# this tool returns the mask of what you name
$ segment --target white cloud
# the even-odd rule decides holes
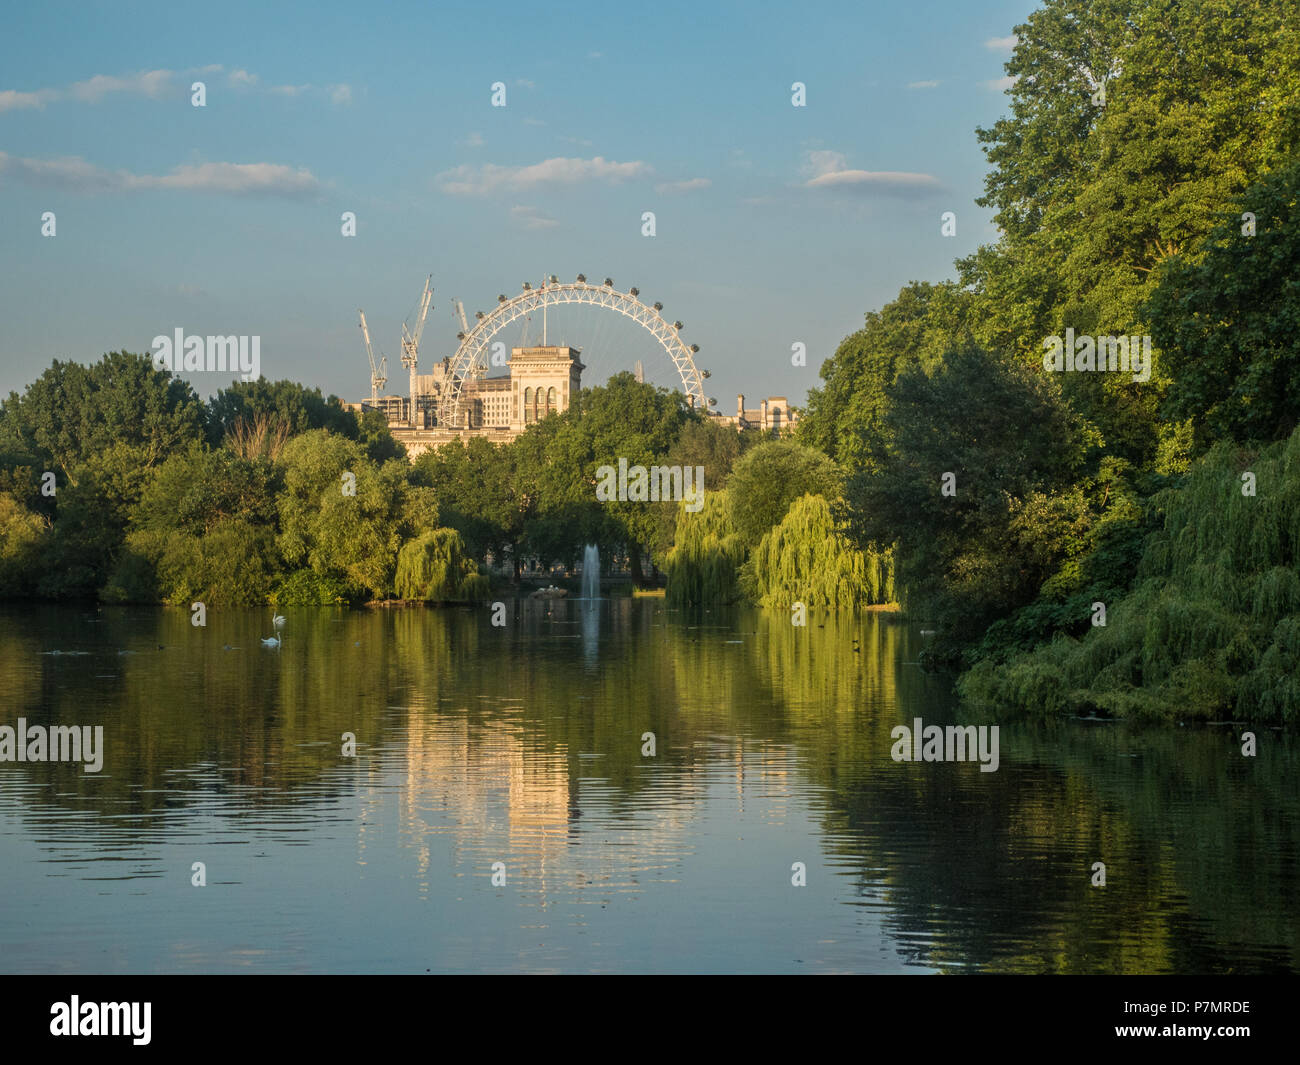
[[[847,166],[846,157],[841,153],[828,150],[812,150],[807,153],[807,158],[803,168],[804,173],[813,179],[829,173],[846,170]]]
[[[938,87],[941,83],[939,80],[925,80],[908,83],[907,89],[925,89]]]
[[[96,75],[85,81],[74,83],[65,91],[68,96],[83,102],[96,103],[108,94],[123,93],[158,98],[164,96],[171,87],[176,74],[168,70],[156,70],[119,77],[106,75]]]
[[[88,192],[113,191],[127,188],[131,175],[123,171],[115,172],[104,170],[77,157],[64,157],[52,159],[41,159],[17,157],[0,152],[0,178],[11,172],[27,183],[44,187],[64,188]]]
[[[264,195],[307,198],[316,196],[320,190],[320,182],[305,168],[296,169],[282,164],[256,163],[251,164],[211,163],[179,166],[166,175],[139,175],[123,170],[113,171],[98,167],[78,157],[51,159],[22,158],[0,153],[0,178],[9,171],[30,184],[61,187],[84,192],[122,192],[163,189],[237,195]]]
[[[543,120],[530,117],[526,117],[522,120],[524,124],[534,126],[545,126],[548,124]]]
[[[1013,51],[1018,42],[1018,36],[1013,34],[1005,37],[997,37],[988,39],[983,42],[985,48],[993,51],[1006,52]]]
[[[693,178],[680,181],[660,183],[654,186],[654,191],[661,195],[670,195],[708,188],[713,184],[709,178]]]
[[[500,191],[516,191],[547,185],[568,185],[591,181],[617,182],[650,174],[653,170],[644,162],[617,162],[598,156],[590,159],[556,157],[534,164],[516,167],[488,164],[478,167],[463,165],[437,175],[436,179],[444,192],[453,195],[482,195]]]
[[[587,54],[589,59],[599,59],[603,57],[603,52],[599,51],[591,51]]]
[[[559,225],[559,221],[543,214],[535,207],[519,205],[511,208],[510,213],[511,217],[527,229],[533,230],[553,228]]]
[[[478,132],[471,132],[463,144],[469,147],[476,148],[484,146],[485,141],[482,135]]]
[[[320,186],[316,178],[305,168],[296,169],[282,164],[259,163],[247,164],[223,163],[207,163],[177,167],[168,175],[159,177],[145,176],[135,179],[142,188],[156,187],[244,195],[313,196],[319,192]]]
[[[0,90],[0,112],[44,107],[48,103],[65,99],[95,105],[111,95],[120,94],[140,96],[156,99],[179,95],[188,90],[189,80],[195,76],[207,76],[225,71],[221,64],[208,65],[177,71],[159,69],[121,76],[100,74],[62,88],[50,88],[29,92],[14,90]],[[317,89],[310,84],[296,85],[266,85],[258,76],[242,68],[227,72],[227,83],[233,88],[252,89],[292,97],[315,91],[326,94],[334,104],[349,104],[352,100],[352,88],[344,83]]]
[[[54,90],[40,90],[36,92],[21,92],[13,90],[0,91],[0,113],[12,110],[43,108],[46,103],[58,98],[58,93]]]
[[[811,175],[804,184],[805,188],[842,190],[863,193],[876,193],[908,197],[922,196],[943,190],[944,186],[938,179],[929,174],[891,171],[867,171],[848,168],[843,153],[825,150],[808,151],[804,172]]]
[[[980,83],[986,89],[997,91],[1005,91],[1015,84],[1018,79],[1016,76],[1004,76],[1004,77],[985,81]]]
[[[524,87],[531,90],[537,88],[534,81],[527,79],[516,79],[514,83],[517,86]]]

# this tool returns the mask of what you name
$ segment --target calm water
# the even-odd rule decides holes
[[[977,764],[896,763],[889,758],[894,725],[954,720],[948,684],[913,664],[924,641],[913,627],[877,615],[817,617],[796,630],[783,612],[676,613],[655,599],[511,604],[508,628],[492,628],[489,610],[290,611],[280,651],[263,649],[270,612],[209,612],[207,628],[191,628],[187,612],[160,609],[0,608],[0,723],[104,725],[106,756],[98,776],[66,763],[0,763],[0,972],[457,971],[1294,972],[1300,952],[1297,743],[1262,729],[1257,759],[1242,758],[1230,727],[1144,730],[1079,721],[1002,729],[1000,770],[981,774]],[[1107,887],[1090,886],[1091,864],[1106,862]],[[341,757],[342,733],[356,734],[356,758]],[[793,862],[806,863],[807,887],[791,886]],[[207,886],[191,886],[191,864],[205,862]],[[656,734],[657,757],[641,756],[644,732]],[[506,885],[492,884],[494,862],[505,863]]]

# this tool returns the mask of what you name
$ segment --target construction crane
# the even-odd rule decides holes
[[[379,394],[386,384],[386,356],[382,357],[377,365],[373,352],[364,311],[359,308],[360,325],[371,370],[372,396],[372,405],[378,407]]]
[[[426,280],[416,315],[416,321],[413,329],[404,321],[402,331],[402,363],[409,369],[410,383],[410,396],[409,425],[413,428],[417,428],[419,394],[417,376],[419,344],[432,297],[431,274]]]

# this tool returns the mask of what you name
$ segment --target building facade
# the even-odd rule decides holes
[[[757,408],[745,408],[745,395],[740,393],[737,397],[737,410],[735,416],[723,418],[729,424],[734,424],[739,429],[758,429],[765,432],[779,433],[795,424],[798,419],[797,412],[790,407],[787,398],[783,396],[772,396],[762,400]]]
[[[566,411],[581,388],[582,365],[579,350],[565,345],[512,348],[506,376],[467,378],[462,384],[460,401],[461,421],[456,427],[439,425],[439,409],[452,381],[449,359],[444,359],[428,374],[417,374],[413,413],[411,397],[390,395],[347,405],[352,410],[377,409],[385,414],[394,437],[404,443],[411,458],[451,441],[483,437],[494,443],[508,443],[545,416]],[[769,397],[761,401],[758,408],[746,409],[743,394],[737,397],[737,416],[729,417],[709,412],[709,416],[740,429],[752,428],[779,433],[798,419],[785,397]]]

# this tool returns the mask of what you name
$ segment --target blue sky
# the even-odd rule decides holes
[[[987,167],[973,132],[1006,110],[1001,84],[1013,30],[1034,7],[1030,2],[697,3],[595,4],[41,4],[9,9],[0,57],[0,395],[24,387],[56,357],[92,361],[109,349],[145,351],[158,333],[260,334],[263,375],[292,378],[355,400],[370,391],[355,309],[365,307],[376,345],[389,354],[389,391],[403,390],[396,339],[428,273],[436,287],[420,362],[452,353],[456,343],[450,296],[485,311],[544,272],[635,285],[697,344],[720,410],[733,411],[736,396],[785,395],[798,404],[841,339],[910,280],[951,278],[953,260],[995,237],[988,213],[974,206]],[[577,346],[612,345],[600,368],[641,359],[650,378],[669,384],[671,367],[647,335],[612,328],[594,310],[564,328]],[[357,237],[340,236],[342,211],[357,213]],[[957,212],[957,236],[940,236],[940,215]],[[808,367],[790,365],[791,343],[807,344]],[[190,84],[206,83],[207,107],[191,107]],[[192,381],[203,395],[226,382],[198,373]],[[807,84],[807,107],[791,106],[792,82]],[[491,83],[506,83],[506,107],[491,107]],[[55,212],[57,236],[41,237],[41,214]],[[656,236],[641,236],[642,212],[656,212]]]

